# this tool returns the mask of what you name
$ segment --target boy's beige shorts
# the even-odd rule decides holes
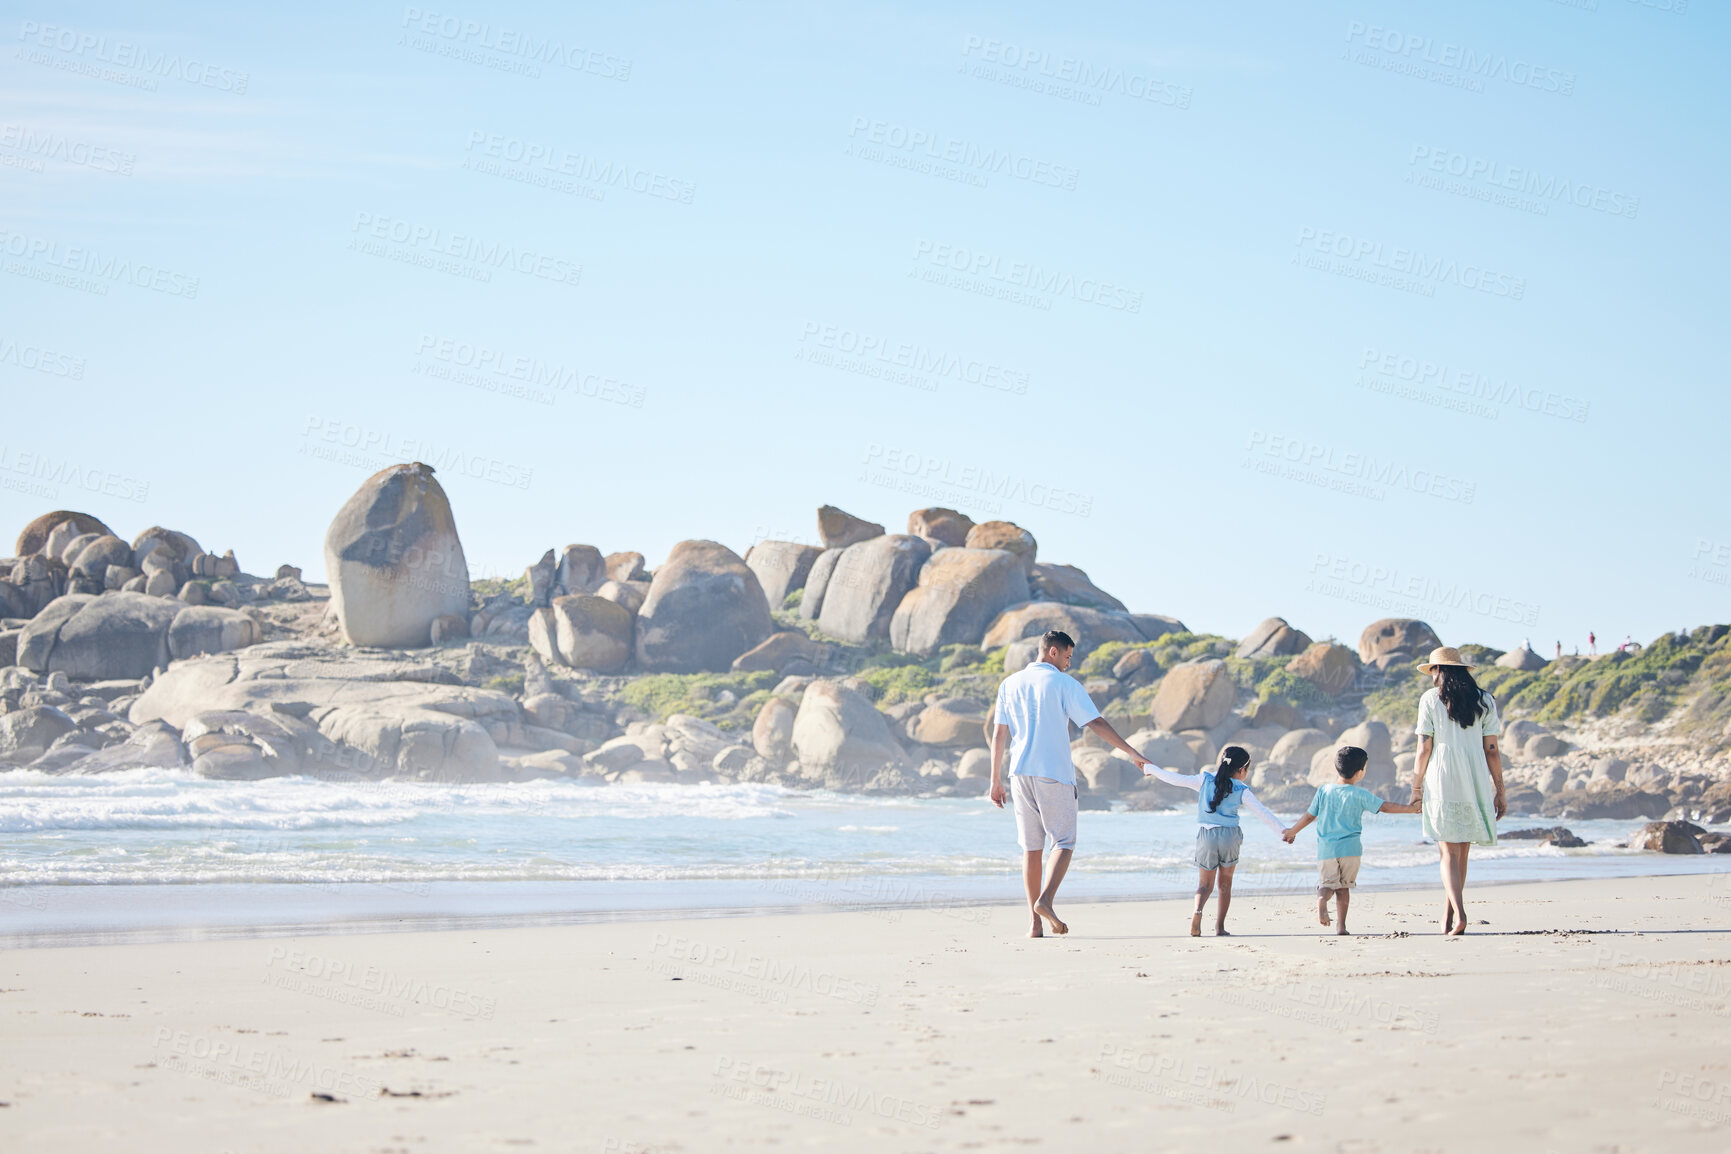
[[[1319,889],[1349,889],[1355,887],[1361,859],[1360,855],[1336,858],[1324,859],[1319,860]]]

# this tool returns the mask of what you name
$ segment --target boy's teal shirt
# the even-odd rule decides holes
[[[1316,819],[1318,860],[1362,855],[1362,817],[1365,812],[1379,812],[1384,803],[1378,795],[1361,787],[1344,783],[1324,785],[1317,792],[1308,810]]]

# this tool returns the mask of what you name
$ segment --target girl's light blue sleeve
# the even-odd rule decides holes
[[[1201,788],[1202,774],[1182,774],[1150,763],[1144,772],[1166,783],[1199,792]]]

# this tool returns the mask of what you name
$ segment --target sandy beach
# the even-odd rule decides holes
[[[580,1151],[1089,1149],[1119,1151],[1280,1148],[1339,1151],[1538,1150],[1725,1150],[1731,1116],[1731,1069],[1723,1034],[1731,1018],[1731,884],[1717,875],[1487,886],[1469,890],[1474,933],[1462,941],[1435,936],[1436,891],[1363,891],[1352,907],[1353,938],[1324,937],[1302,895],[1238,899],[1228,939],[1186,937],[1186,902],[1122,902],[1069,906],[1070,936],[1029,942],[1015,906],[808,913],[461,931],[352,934],[11,949],[0,960],[0,1148],[10,1151],[403,1151]]]

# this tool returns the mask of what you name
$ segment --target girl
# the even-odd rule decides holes
[[[1218,876],[1220,892],[1216,919],[1216,936],[1231,936],[1224,926],[1230,904],[1232,879],[1242,843],[1242,830],[1239,824],[1240,807],[1246,805],[1278,834],[1284,836],[1285,828],[1279,820],[1243,783],[1251,767],[1251,759],[1245,748],[1231,744],[1223,749],[1215,771],[1186,775],[1149,764],[1143,771],[1166,783],[1198,791],[1199,827],[1194,861],[1200,871],[1195,906],[1190,925],[1190,936],[1200,936],[1204,909]]]

